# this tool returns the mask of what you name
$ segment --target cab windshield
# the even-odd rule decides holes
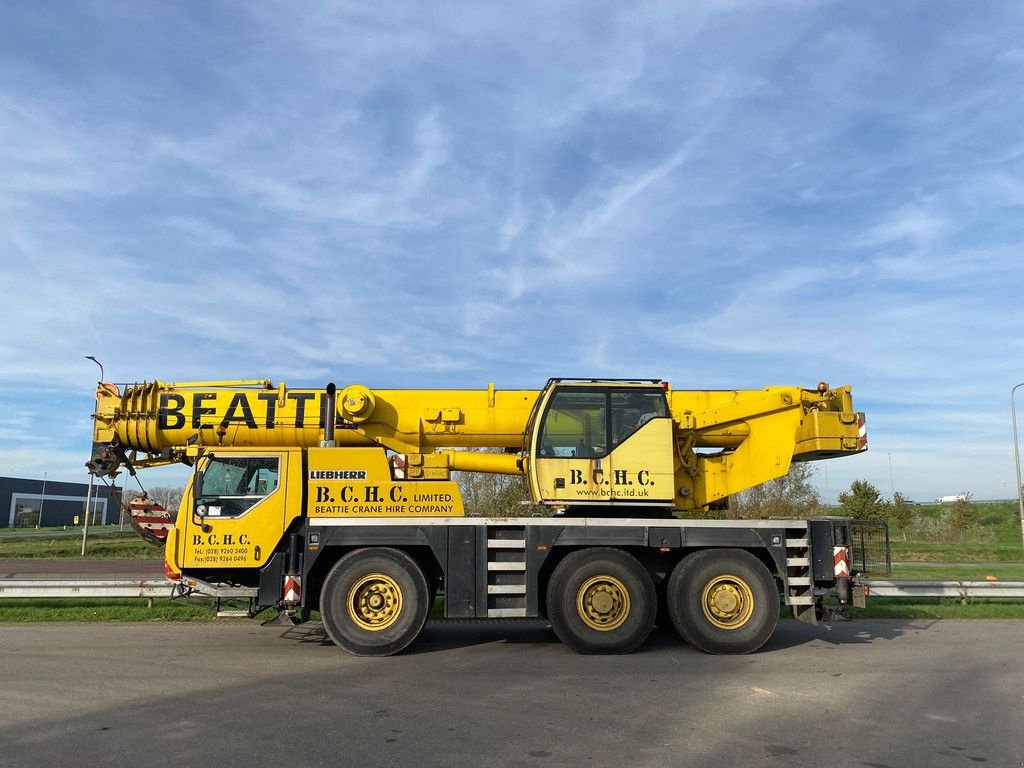
[[[539,444],[539,457],[544,458],[602,458],[651,420],[669,416],[664,390],[660,388],[645,389],[633,388],[583,388],[565,387],[554,393],[543,416]]]
[[[202,478],[201,499],[208,507],[208,517],[231,517],[240,515],[277,489],[279,477],[279,459],[275,457],[227,457],[213,456],[205,465]]]

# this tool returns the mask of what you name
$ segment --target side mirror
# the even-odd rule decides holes
[[[200,527],[204,533],[208,533],[212,530],[211,526],[203,521],[209,511],[206,504],[202,502],[202,488],[205,469],[213,454],[205,454],[197,459],[195,466],[192,488],[192,522]]]

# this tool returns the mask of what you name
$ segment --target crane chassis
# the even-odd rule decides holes
[[[265,381],[146,383],[120,388],[102,382],[98,389],[91,471],[101,476],[176,461],[194,469],[165,548],[166,572],[180,592],[246,598],[251,616],[269,607],[298,622],[318,611],[331,640],[355,655],[390,655],[413,643],[433,609],[450,618],[546,618],[565,645],[581,653],[626,653],[640,646],[655,625],[674,627],[685,641],[708,653],[748,653],[764,645],[775,629],[781,603],[808,623],[828,619],[867,597],[858,577],[865,561],[854,520],[826,517],[767,520],[695,519],[695,514],[719,508],[736,492],[786,473],[791,462],[852,455],[866,449],[863,415],[853,411],[850,389],[773,387],[751,391],[675,391],[659,380],[550,380],[542,390],[371,390],[361,385],[297,391]],[[454,471],[524,475],[536,508],[547,508],[547,516],[484,518],[466,509]]]

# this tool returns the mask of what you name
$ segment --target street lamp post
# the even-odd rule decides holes
[[[44,471],[44,476],[41,494],[39,516],[37,523],[37,529],[42,527],[43,513],[44,508],[47,478],[48,473]]]
[[[1013,387],[1011,391],[1011,409],[1013,433],[1015,457],[1015,461],[1017,492],[1021,524],[1022,546],[1024,546],[1024,491],[1022,491],[1022,485],[1019,444],[1018,439],[1015,406],[1015,394],[1017,389],[1024,386],[1024,381]]]
[[[85,557],[87,546],[87,542],[92,502],[94,475],[90,473],[86,501],[83,530],[82,533],[81,556]]]
[[[81,555],[84,557],[86,553],[88,533],[90,520],[93,489],[95,475],[91,471],[89,477],[89,481],[87,493],[85,513],[85,518],[82,535]],[[88,355],[83,357],[92,361],[100,367],[100,378],[99,383],[102,383],[104,379],[104,370],[102,365],[93,355]]]

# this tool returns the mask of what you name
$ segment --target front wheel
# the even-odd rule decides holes
[[[656,602],[655,588],[649,574],[637,560],[626,552],[611,548],[592,548],[570,553],[555,569],[547,587],[547,616],[555,633],[562,642],[578,653],[628,654],[644,642],[653,627]]]
[[[385,656],[399,653],[416,638],[425,623],[429,610],[429,589],[422,571],[409,554],[389,547],[354,550],[343,557],[329,572],[321,590],[320,609],[325,630],[334,643],[353,654],[364,656]]]
[[[709,549],[690,555],[679,563],[668,580],[666,595],[668,611],[673,624],[685,641],[705,652],[715,654],[745,654],[760,648],[772,634],[777,624],[779,612],[779,593],[774,579],[765,565],[755,556],[747,551],[734,549]]]

